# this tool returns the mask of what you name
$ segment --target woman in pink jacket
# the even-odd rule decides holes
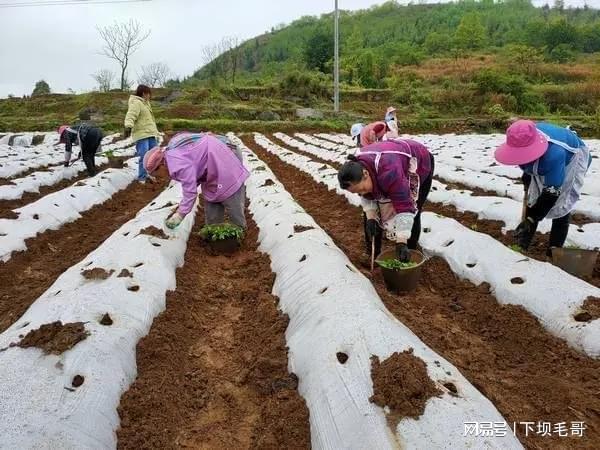
[[[167,147],[157,147],[147,152],[144,158],[144,167],[150,174],[156,171],[164,162],[172,179],[181,182],[183,197],[177,212],[165,221],[168,228],[175,229],[192,209],[198,193],[199,185],[205,201],[205,224],[223,223],[226,207],[233,224],[246,228],[245,211],[245,182],[249,175],[243,164],[242,152],[225,137],[207,133],[195,133],[181,132],[172,137]]]

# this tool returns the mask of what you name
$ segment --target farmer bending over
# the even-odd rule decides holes
[[[58,132],[60,137],[59,143],[65,143],[65,157],[64,166],[68,168],[71,158],[73,145],[79,145],[81,150],[79,155],[82,155],[89,177],[96,175],[95,154],[100,150],[103,133],[99,128],[86,124],[82,124],[72,127],[65,125],[59,127]]]
[[[503,165],[518,165],[523,171],[523,181],[527,203],[522,221],[515,231],[518,244],[522,249],[527,250],[531,243],[539,222],[545,218],[552,219],[552,224],[547,252],[547,256],[551,256],[551,247],[563,247],[568,233],[570,214],[580,196],[585,176],[592,160],[590,153],[585,144],[574,131],[547,123],[537,123],[527,120],[519,120],[509,127],[506,134],[506,142],[495,150],[495,159]]]
[[[362,148],[357,155],[348,157],[348,161],[339,169],[338,178],[342,189],[361,195],[362,201],[365,238],[367,249],[367,253],[371,254],[371,245],[374,240],[376,256],[381,252],[382,236],[382,227],[387,238],[396,243],[397,258],[404,263],[410,259],[409,249],[416,249],[421,229],[420,217],[422,208],[431,187],[434,168],[434,157],[425,146],[413,140],[405,139],[397,139],[373,144]]]
[[[241,227],[246,228],[245,211],[245,181],[250,175],[243,165],[242,152],[225,137],[207,133],[195,133],[181,132],[172,137],[167,147],[155,147],[145,154],[143,162],[145,170],[150,174],[156,171],[164,162],[172,179],[181,182],[183,193],[183,198],[176,213],[166,220],[166,227],[175,229],[192,209],[198,193],[198,185],[205,200],[205,224],[223,223],[226,208],[232,222]]]

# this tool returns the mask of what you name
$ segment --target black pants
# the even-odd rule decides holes
[[[89,177],[93,176],[97,173],[95,163],[95,155],[97,151],[100,146],[103,135],[102,131],[97,128],[92,128],[87,132],[86,136],[82,140],[81,145],[82,157],[86,167]]]
[[[551,255],[551,251],[552,247],[563,247],[567,237],[569,229],[570,221],[570,213],[560,218],[553,219],[549,238],[548,248],[546,254],[549,258]]]
[[[421,181],[416,205],[417,209],[417,213],[415,215],[410,237],[407,242],[408,249],[416,249],[417,247],[421,232],[421,211],[431,189],[435,165],[433,154],[430,154],[431,167],[431,171],[427,178]],[[375,256],[379,255],[381,252],[383,232],[382,228],[378,228],[377,232],[374,238],[375,242]],[[365,242],[367,254],[371,255],[371,241],[368,237],[366,227],[367,217],[363,212],[363,225],[365,238]]]

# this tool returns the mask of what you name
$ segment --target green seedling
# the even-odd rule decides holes
[[[113,149],[105,152],[104,151],[103,155],[108,158],[111,159],[115,157]]]
[[[521,247],[517,244],[513,244],[509,246],[510,249],[514,251],[522,254],[524,251],[522,247]]]
[[[231,239],[235,239],[239,241],[243,238],[244,230],[240,227],[236,225],[230,224],[215,224],[211,225],[206,225],[201,229],[199,233],[201,237],[205,240],[210,241],[217,241]]]
[[[411,268],[416,266],[418,264],[414,262],[402,262],[397,259],[388,259],[386,260],[380,260],[376,261],[378,265],[384,268],[392,270],[402,270]]]

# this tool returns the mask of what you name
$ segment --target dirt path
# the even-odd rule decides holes
[[[466,281],[458,280],[443,259],[433,258],[424,268],[423,280],[417,291],[412,295],[401,297],[389,295],[378,272],[373,280],[373,284],[388,309],[433,349],[451,362],[485,395],[493,402],[508,422],[545,421],[555,423],[585,422],[587,427],[583,438],[544,437],[536,435],[524,436],[525,426],[517,426],[517,436],[530,449],[583,448],[597,448],[600,437],[600,362],[582,355],[545,331],[536,319],[521,307],[499,304],[489,291],[489,286],[484,285],[477,287]],[[243,141],[263,159],[298,202],[324,229],[348,257],[369,277],[368,269],[364,267],[364,248],[360,210],[348,204],[345,199],[312,180],[309,176],[282,162],[256,145],[251,137],[245,136]],[[426,204],[426,210],[430,210],[431,204]]]
[[[26,192],[21,198],[13,200],[0,200],[0,218],[4,218],[13,219],[19,216],[12,211],[33,202],[34,202],[47,195],[58,191],[70,186],[78,181],[88,178],[87,172],[83,171],[74,177],[69,179],[64,179],[58,183],[48,186],[40,186],[38,193],[32,192]],[[102,171],[109,168],[122,168],[124,160],[129,159],[119,157],[110,160],[108,163],[97,167],[98,172]]]
[[[122,428],[118,432],[118,448],[123,449],[226,448],[230,449],[279,448],[299,449],[311,447],[307,407],[297,391],[297,378],[287,372],[287,352],[284,334],[289,320],[277,310],[277,298],[270,294],[274,279],[268,256],[257,251],[257,227],[248,216],[249,229],[242,249],[232,257],[212,256],[193,233],[188,243],[184,267],[177,270],[177,290],[167,294],[167,309],[154,322],[150,332],[137,346],[138,378],[122,398],[119,410]],[[197,225],[203,221],[201,210],[197,217]]]
[[[131,186],[117,193],[109,200],[85,212],[79,220],[64,225],[58,230],[48,231],[26,241],[28,250],[14,254],[8,262],[0,264],[0,332],[2,332],[18,319],[39,296],[48,289],[58,276],[71,266],[78,262],[97,247],[124,223],[131,219],[164,188],[164,184],[144,185],[134,182]]]

